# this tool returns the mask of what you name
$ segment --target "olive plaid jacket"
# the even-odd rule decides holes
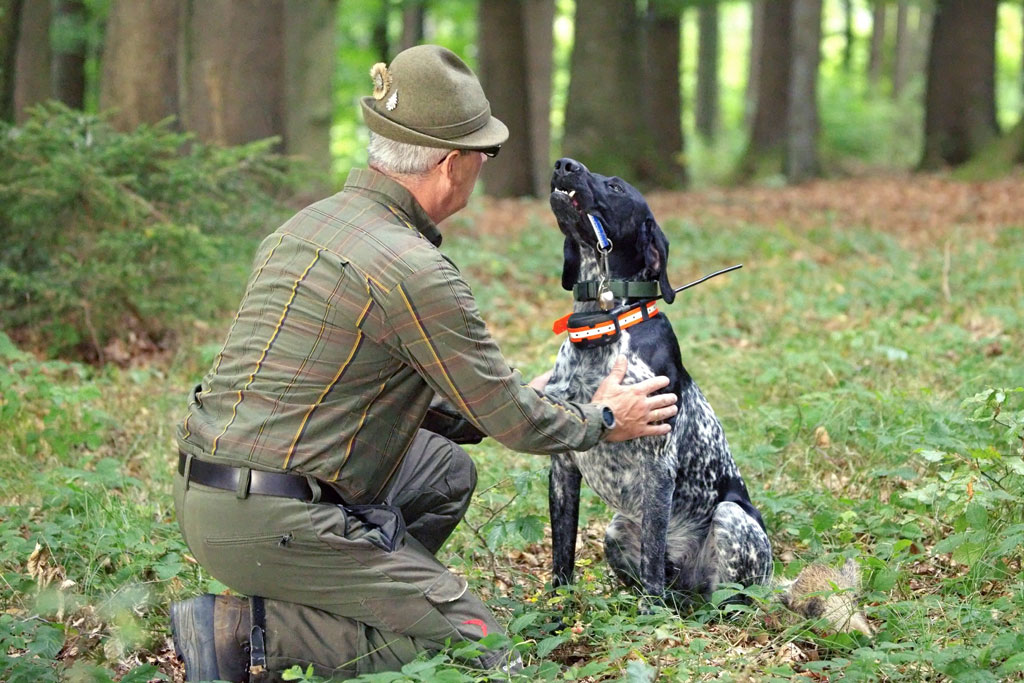
[[[526,385],[519,373],[509,367],[478,312],[472,292],[453,263],[438,250],[442,234],[406,189],[378,172],[353,169],[342,191],[299,212],[261,243],[238,313],[210,372],[191,394],[187,414],[177,429],[180,450],[206,460],[267,470],[304,473],[333,483],[349,503],[374,501],[384,490],[419,427],[436,391],[481,430],[513,450],[538,453],[586,450],[600,439],[601,421],[598,407],[551,400]]]

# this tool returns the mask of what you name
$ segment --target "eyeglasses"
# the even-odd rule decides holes
[[[452,150],[438,161],[437,165],[440,165],[453,151],[459,151],[463,153],[468,152],[478,152],[483,154],[489,158],[493,158],[497,156],[502,146],[497,146],[480,149],[470,150]]]

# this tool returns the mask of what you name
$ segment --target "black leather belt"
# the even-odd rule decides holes
[[[335,489],[325,482],[314,480],[319,487],[319,498],[306,476],[269,472],[251,469],[249,475],[248,493],[253,494],[294,498],[308,502],[317,502],[344,505],[344,501]],[[239,486],[239,478],[247,469],[208,462],[192,457],[187,481],[224,490],[237,491]],[[188,457],[185,453],[179,452],[178,473],[184,476]]]

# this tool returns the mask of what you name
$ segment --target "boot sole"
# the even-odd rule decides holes
[[[172,604],[170,610],[172,635],[175,651],[179,659],[185,663],[185,681],[204,681],[219,680],[219,670],[217,662],[215,642],[214,617],[215,595],[206,594],[181,602]]]

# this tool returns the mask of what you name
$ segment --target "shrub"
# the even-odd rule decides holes
[[[0,231],[6,237],[0,247],[0,324],[16,341],[46,350],[49,355],[104,361],[109,349],[168,345],[172,331],[188,317],[210,315],[235,302],[256,237],[274,223],[281,193],[288,185],[287,165],[271,151],[273,139],[227,149],[199,144],[190,135],[172,131],[170,121],[124,133],[116,132],[102,116],[84,114],[53,103],[36,108],[28,121],[18,127],[0,123]]]

